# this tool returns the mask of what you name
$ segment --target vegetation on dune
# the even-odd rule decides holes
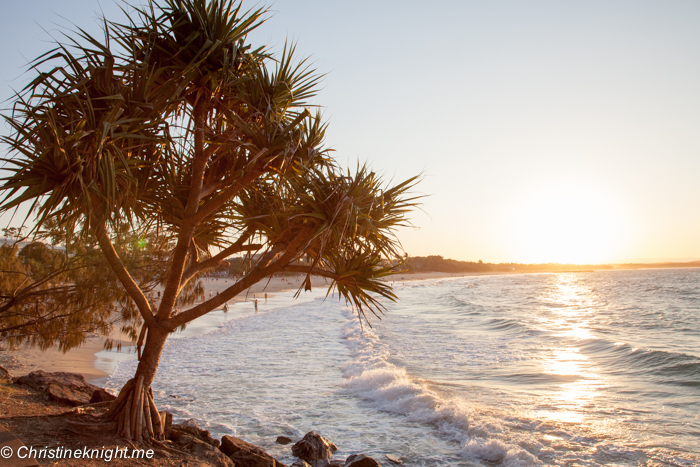
[[[4,161],[10,175],[3,179],[0,213],[29,202],[36,217],[36,228],[64,232],[68,245],[90,245],[88,260],[101,264],[85,277],[120,285],[113,293],[125,297],[134,314],[124,318],[140,325],[138,347],[143,347],[135,377],[128,382],[106,416],[127,439],[156,441],[163,436],[151,388],[165,340],[177,328],[215,309],[260,280],[277,273],[291,272],[328,277],[340,295],[355,307],[360,317],[381,312],[380,298],[395,299],[392,289],[382,280],[403,257],[394,232],[417,202],[408,193],[416,178],[389,187],[364,165],[353,171],[340,169],[323,144],[325,126],[319,114],[308,111],[320,77],[304,61],[294,59],[294,46],[287,46],[278,57],[264,48],[254,48],[246,43],[246,35],[264,21],[265,9],[245,11],[233,0],[165,0],[140,8],[128,7],[125,23],[104,21],[104,38],[98,39],[80,30],[32,63],[36,78],[19,94],[6,118],[12,133],[3,140],[12,149]],[[222,260],[234,254],[250,255],[244,274],[221,294],[193,306],[198,276],[219,266]],[[80,319],[102,325],[102,318],[85,308]],[[64,254],[57,267],[60,271],[81,255]],[[78,286],[79,279],[63,276],[54,282]],[[164,288],[160,300],[151,293],[155,283]],[[98,298],[103,307],[113,296]],[[129,247],[129,239],[137,239],[138,248]],[[98,248],[100,261],[91,259]],[[103,309],[104,320],[111,311]]]

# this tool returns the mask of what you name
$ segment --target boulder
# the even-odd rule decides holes
[[[83,375],[79,374],[63,372],[46,372],[42,370],[37,370],[26,375],[15,378],[15,384],[25,385],[41,391],[45,390],[49,384],[54,384],[71,387],[89,389],[90,395],[98,388],[97,386],[87,383]]]
[[[398,465],[403,464],[403,460],[399,457],[391,454],[385,454],[385,457],[391,462]]]
[[[210,432],[191,425],[187,426],[180,424],[173,424],[171,425],[169,438],[176,442],[178,438],[179,438],[186,434],[217,448],[221,445],[219,441],[211,437]]]
[[[194,438],[193,442],[190,446],[190,451],[195,457],[216,467],[236,467],[236,464],[228,457],[215,447],[209,444]]]
[[[89,402],[92,404],[93,403],[106,402],[110,402],[116,399],[116,397],[104,389],[100,388],[94,391],[92,396]]]
[[[233,461],[237,467],[287,467],[275,459],[262,449],[252,444],[235,437],[226,435],[222,439],[219,449]]]
[[[292,446],[292,454],[295,456],[312,464],[320,460],[328,460],[337,449],[335,445],[313,431],[306,434],[303,439]]]
[[[312,466],[305,461],[301,459],[297,459],[290,467],[310,467]]]
[[[286,467],[267,454],[261,455],[255,452],[246,450],[241,450],[229,456],[229,457],[236,467]]]
[[[286,445],[292,442],[292,439],[288,437],[284,436],[278,436],[276,440],[277,443],[282,445]]]
[[[381,467],[381,465],[374,459],[363,454],[353,455],[349,456],[346,460],[345,467]]]
[[[184,421],[179,424],[180,425],[184,427],[194,428],[199,429],[199,427],[196,421],[196,420],[191,418]]]
[[[169,439],[175,443],[181,446],[188,448],[194,445],[196,441],[202,441],[197,439],[197,438],[181,430],[173,429]]]
[[[258,447],[252,444],[238,438],[229,435],[225,435],[221,440],[221,444],[219,449],[228,456],[230,456],[235,453],[241,451],[241,450],[248,451],[259,453],[265,453],[265,451]]]
[[[61,403],[71,406],[76,406],[89,404],[94,393],[100,388],[85,381],[83,375],[64,372],[47,372],[40,370],[15,379],[15,384],[27,386],[46,393],[49,399]]]
[[[65,386],[51,383],[45,388],[45,392],[49,400],[73,407],[89,404],[90,402],[90,398],[87,393],[69,386]]]

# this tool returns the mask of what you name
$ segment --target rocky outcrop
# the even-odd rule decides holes
[[[168,439],[200,460],[208,465],[219,467],[236,467],[233,461],[218,449],[220,442],[212,437],[208,431],[201,429],[194,423],[186,423],[181,424],[172,424],[169,434]]]
[[[268,454],[262,449],[238,438],[230,436],[224,436],[221,441],[220,450],[232,460],[237,467],[287,467]]]
[[[190,424],[187,425],[183,424],[172,424],[170,431],[169,439],[170,439],[179,444],[185,444],[189,442],[189,438],[197,439],[216,448],[220,446],[220,441],[212,438],[209,431],[201,429],[198,426]]]
[[[328,461],[337,448],[334,444],[312,431],[306,434],[303,439],[292,446],[292,454],[297,457],[313,465],[328,464],[318,461]]]
[[[232,460],[236,467],[280,467],[284,465],[267,455],[262,456],[254,452],[241,450],[229,457]]]
[[[198,458],[216,467],[238,467],[238,465],[231,459],[224,454],[217,448],[207,443],[197,439],[193,443],[190,448],[190,452]]]
[[[50,400],[70,406],[76,406],[85,405],[91,403],[92,398],[96,391],[102,391],[107,394],[110,394],[98,387],[86,382],[84,377],[79,374],[60,372],[47,372],[40,370],[15,378],[15,384],[28,386],[34,389],[45,392]]]
[[[92,396],[89,402],[92,404],[95,403],[106,402],[110,402],[116,399],[116,397],[104,389],[99,388],[94,391]]]
[[[345,467],[381,467],[381,465],[374,459],[363,454],[349,456],[346,460]]]
[[[97,386],[87,383],[84,377],[79,374],[63,372],[48,372],[41,370],[29,373],[28,375],[17,377],[15,380],[15,384],[25,385],[41,391],[45,390],[49,384],[55,384],[79,388],[89,389],[90,395],[98,388]]]

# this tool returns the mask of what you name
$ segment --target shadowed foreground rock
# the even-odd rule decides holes
[[[209,431],[200,428],[194,419],[187,420],[179,424],[172,424],[172,415],[167,412],[160,412],[160,418],[165,436],[164,442],[156,446],[193,456],[186,465],[205,467],[287,467],[259,447],[232,436],[224,436],[221,441],[213,438]],[[87,383],[82,375],[72,373],[36,371],[13,380],[15,384],[25,386],[41,392],[51,400],[73,406],[113,399],[112,395],[97,386]],[[336,445],[314,432],[309,432],[298,442],[291,447],[291,453],[298,458],[290,467],[382,467],[377,461],[363,454],[350,455],[346,460],[330,459],[337,449]],[[286,444],[292,441],[289,437],[279,436],[276,441],[280,444]],[[387,455],[387,459],[395,463],[402,463],[398,457]],[[81,422],[75,423],[69,422],[81,427],[89,425]],[[91,407],[87,410],[95,411],[95,407]],[[73,411],[69,413],[83,413]]]
[[[344,467],[381,467],[381,465],[374,459],[363,454],[353,455],[348,457]]]
[[[238,438],[226,435],[222,439],[219,449],[232,460],[237,467],[288,467],[275,459],[260,448]]]
[[[292,446],[292,454],[297,457],[313,465],[319,461],[331,459],[332,454],[338,449],[335,445],[318,434],[312,431],[306,434],[303,439]]]
[[[69,406],[78,406],[108,400],[113,400],[114,396],[102,389],[92,384],[86,382],[85,378],[79,374],[60,372],[47,372],[40,370],[32,372],[27,375],[18,377],[14,380],[15,384],[24,385],[43,392],[47,395],[50,400]],[[98,398],[102,400],[92,400]]]

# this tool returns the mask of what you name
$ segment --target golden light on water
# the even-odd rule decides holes
[[[552,276],[557,281],[553,292],[544,298],[549,304],[549,313],[540,321],[540,330],[562,337],[568,338],[569,345],[551,349],[541,363],[545,374],[557,375],[569,380],[558,385],[550,399],[543,405],[548,408],[538,411],[537,416],[563,423],[583,423],[588,408],[606,385],[587,356],[581,353],[578,343],[582,340],[595,338],[591,332],[594,316],[593,306],[595,302],[595,297],[592,291],[577,280],[576,274],[557,274]]]

